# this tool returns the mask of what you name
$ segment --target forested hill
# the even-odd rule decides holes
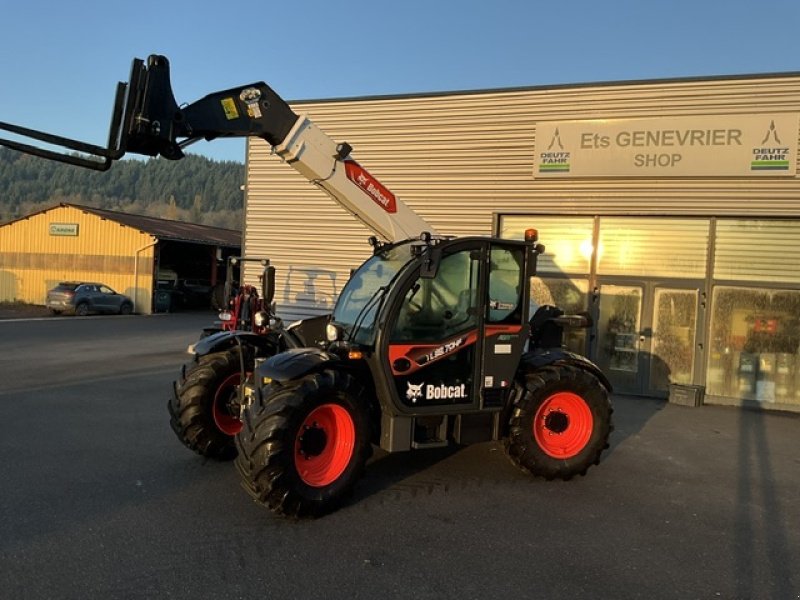
[[[116,161],[108,172],[97,172],[19,153],[0,146],[0,224],[52,206],[60,202],[67,202],[133,213],[236,229],[240,229],[244,194],[241,188],[245,181],[245,165],[235,162],[220,162],[190,154],[178,162],[160,159]]]

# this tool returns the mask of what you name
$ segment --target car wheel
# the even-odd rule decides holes
[[[124,315],[130,315],[132,312],[133,308],[131,304],[126,302],[121,305],[120,309],[119,314]]]
[[[80,302],[75,308],[75,314],[78,316],[85,316],[89,314],[89,305],[84,302]]]

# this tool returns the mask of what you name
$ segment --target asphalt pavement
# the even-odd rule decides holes
[[[463,448],[390,455],[377,452],[350,503],[327,517],[311,521],[287,521],[254,504],[240,488],[233,464],[207,461],[183,448],[170,430],[165,406],[171,382],[209,316],[181,314],[143,317],[96,317],[0,323],[0,598],[309,598],[645,598],[800,599],[800,416],[712,406],[689,408],[647,398],[615,397],[613,445],[588,475],[569,482],[548,482],[519,473],[506,459],[501,444],[485,443]]]

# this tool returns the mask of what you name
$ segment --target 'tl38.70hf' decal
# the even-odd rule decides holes
[[[441,342],[424,344],[390,344],[389,349],[389,360],[394,376],[409,375],[454,353],[475,343],[478,338],[478,330],[473,330],[447,339]],[[488,325],[485,329],[485,337],[489,338],[503,334],[518,334],[522,327],[518,325]]]

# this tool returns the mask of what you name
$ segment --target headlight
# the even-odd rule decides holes
[[[218,316],[221,321],[228,321],[232,320],[232,315],[231,313],[227,311],[222,311],[224,312],[220,312]]]
[[[263,311],[258,311],[254,316],[254,322],[256,326],[260,327],[268,325],[268,314]]]
[[[326,324],[326,337],[329,342],[333,342],[339,340],[340,336],[340,331],[338,327],[331,323]]]

